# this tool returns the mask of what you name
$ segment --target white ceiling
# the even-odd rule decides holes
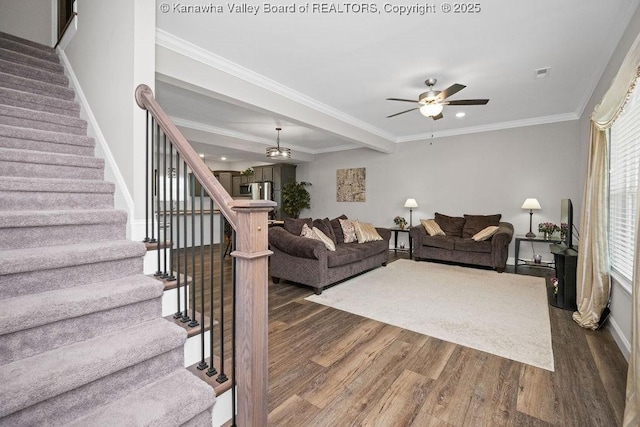
[[[199,55],[211,55],[217,67],[237,76],[249,86],[259,84],[278,96],[294,99],[321,114],[328,115],[364,132],[358,137],[319,125],[312,114],[282,116],[274,105],[264,102],[256,106],[250,96],[239,96],[235,99],[178,83],[172,78],[164,78],[162,67],[158,65],[157,98],[197,149],[213,156],[226,155],[230,161],[265,161],[264,148],[275,143],[275,126],[282,127],[281,144],[293,149],[297,161],[309,161],[318,153],[369,146],[368,139],[382,138],[392,143],[449,135],[574,119],[579,117],[631,17],[638,6],[640,0],[597,0],[531,1],[492,0],[477,3],[481,9],[478,13],[443,13],[439,2],[435,13],[404,15],[384,12],[384,2],[374,2],[380,14],[347,12],[346,7],[357,3],[328,3],[340,6],[344,13],[267,13],[262,9],[256,15],[229,12],[227,3],[220,3],[223,13],[161,13],[158,0],[157,24],[159,44]],[[416,99],[426,88],[424,80],[431,77],[439,79],[435,89],[441,90],[456,82],[468,86],[449,99],[490,98],[487,106],[445,107],[443,119],[436,121],[422,116],[416,111],[387,119],[388,115],[411,108],[413,104],[384,100],[389,97]],[[550,67],[548,78],[536,79],[535,69]],[[463,119],[454,117],[459,110],[467,113]],[[306,3],[295,2],[296,8]]]

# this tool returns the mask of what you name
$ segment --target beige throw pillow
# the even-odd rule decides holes
[[[358,243],[363,243],[373,241],[383,240],[375,228],[371,223],[365,223],[357,221],[353,221]]]
[[[497,226],[488,226],[480,231],[474,235],[473,235],[472,239],[475,241],[483,241],[488,239],[492,236],[497,232],[499,227]]]
[[[446,234],[445,233],[441,228],[435,221],[434,219],[422,219],[420,221],[429,236],[433,236],[440,235],[444,236]]]
[[[355,230],[354,221],[346,219],[339,219],[340,224],[344,237],[344,243],[348,243],[357,242],[357,236]]]
[[[335,251],[335,246],[330,238],[329,238],[321,231],[315,227],[311,228],[306,224],[304,224],[301,233],[301,237],[309,238],[321,241],[329,251]]]
[[[313,227],[312,230],[317,236],[319,240],[321,240],[329,251],[335,251],[336,249],[335,244],[331,238],[329,237],[317,227]]]

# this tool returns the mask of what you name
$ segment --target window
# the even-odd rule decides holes
[[[637,90],[634,91],[624,110],[610,129],[609,140],[610,146],[609,233],[611,266],[615,273],[631,282],[633,273],[634,255],[634,240],[635,236],[638,176],[640,157],[640,101]]]

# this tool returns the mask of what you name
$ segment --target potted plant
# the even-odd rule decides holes
[[[284,185],[282,189],[282,208],[283,212],[293,218],[298,218],[301,210],[310,208],[310,195],[305,187],[312,185],[308,182],[297,182],[290,182]]]
[[[407,222],[405,218],[403,217],[397,216],[394,218],[394,222],[400,229],[404,229],[406,226]]]

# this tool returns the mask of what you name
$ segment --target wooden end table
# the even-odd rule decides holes
[[[395,254],[399,251],[404,252],[408,252],[411,260],[412,258],[412,239],[408,228],[402,229],[398,227],[394,227],[389,229],[394,233],[394,245],[393,249]],[[409,237],[409,248],[398,247],[398,233],[407,233]]]

